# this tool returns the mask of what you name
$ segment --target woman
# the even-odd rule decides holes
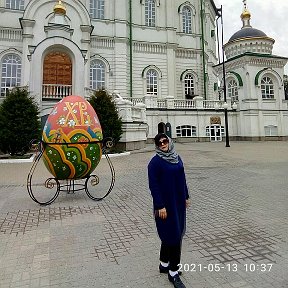
[[[168,279],[173,283],[175,288],[185,288],[179,276],[181,272],[178,272],[181,254],[181,245],[183,236],[185,232],[186,216],[186,209],[189,204],[189,196],[185,176],[183,162],[174,149],[174,145],[172,141],[166,134],[161,133],[156,135],[154,139],[156,154],[151,160],[148,166],[148,171],[149,187],[152,195],[154,212],[157,231],[161,240],[160,259],[159,269],[160,273],[168,273]]]

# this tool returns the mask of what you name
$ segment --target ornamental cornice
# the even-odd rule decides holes
[[[270,59],[268,58],[263,58],[252,56],[246,55],[246,56],[225,63],[225,68],[227,69],[231,69],[240,68],[247,65],[258,67],[267,67],[282,68],[286,65],[287,61],[287,59],[276,59],[271,57]],[[215,70],[219,73],[221,73],[222,67],[221,65],[216,65]]]
[[[239,43],[240,44],[244,44],[242,43],[246,41],[257,40],[266,40],[271,41],[274,45],[275,41],[274,39],[267,36],[265,37],[261,36],[257,36],[259,37],[248,37],[238,38],[234,40],[230,41],[224,45],[224,49],[228,46],[232,45],[233,44]]]

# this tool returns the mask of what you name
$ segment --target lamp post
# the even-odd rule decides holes
[[[221,33],[222,55],[222,64],[223,82],[223,88],[224,102],[223,106],[224,110],[225,131],[225,137],[226,147],[230,147],[229,138],[229,133],[228,128],[229,130],[228,121],[228,110],[226,84],[226,73],[225,69],[224,52],[224,37],[223,18],[223,9],[221,4],[221,8],[217,11],[220,13],[221,21]],[[218,41],[219,43],[219,38]]]

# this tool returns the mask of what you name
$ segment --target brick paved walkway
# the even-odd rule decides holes
[[[116,184],[110,195],[103,201],[95,202],[88,198],[84,192],[69,194],[62,192],[55,203],[47,207],[37,205],[29,198],[26,187],[26,178],[32,163],[14,164],[0,164],[0,287],[106,287],[110,288],[137,287],[174,287],[167,281],[167,276],[157,272],[159,241],[152,216],[151,199],[148,191],[146,166],[153,153],[153,146],[148,146],[146,150],[121,157],[111,157],[116,171]],[[288,152],[288,142],[231,142],[231,148],[225,148],[224,143],[208,143],[176,144],[176,148],[184,161],[192,202],[187,214],[187,229],[183,244],[182,267],[184,271],[182,278],[187,288],[288,288],[288,282]],[[43,192],[43,182],[49,175],[42,163],[35,172],[34,190],[38,197],[46,197],[50,192]],[[95,191],[99,192],[107,189],[110,178],[109,169],[104,158],[95,170],[101,181]]]

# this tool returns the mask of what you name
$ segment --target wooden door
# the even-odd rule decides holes
[[[43,84],[53,84],[68,85],[72,85],[72,63],[70,57],[66,53],[60,52],[52,52],[48,54],[47,54],[44,60],[43,73]]]

